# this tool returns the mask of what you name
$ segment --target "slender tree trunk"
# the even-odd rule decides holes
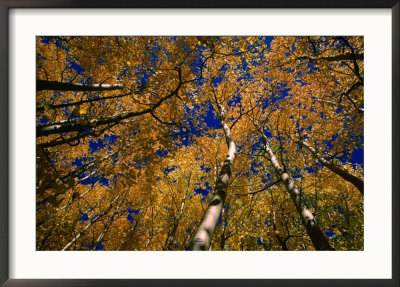
[[[282,250],[287,251],[288,249],[286,243],[287,240],[286,239],[282,239],[280,235],[279,236],[278,231],[276,223],[276,213],[277,212],[273,211],[273,230],[278,241],[282,248]]]
[[[80,140],[90,136],[95,137],[99,137],[105,132],[113,127],[119,123],[117,121],[116,123],[110,124],[101,128],[102,129],[93,130],[89,132],[85,133],[79,133],[78,132],[76,136],[71,136],[67,138],[62,137],[62,136],[58,137],[55,139],[45,142],[43,142],[37,145],[38,148],[44,149],[57,146],[59,145],[66,144],[71,146],[75,146],[79,144],[80,144]]]
[[[149,230],[149,237],[145,245],[145,248],[147,248],[150,244],[154,235],[154,227],[153,229],[154,224],[153,219],[154,221],[154,213],[153,206],[152,206],[151,207],[151,230]],[[152,205],[152,204],[152,200],[150,196],[150,204]]]
[[[135,223],[129,230],[126,234],[125,238],[122,241],[116,251],[127,250],[128,250],[131,239],[133,236],[133,234],[137,228],[138,224],[139,224],[139,220],[135,220]]]
[[[46,235],[42,240],[40,246],[36,249],[40,251],[40,249],[41,251],[45,243],[50,236],[55,226],[54,224]]]
[[[87,170],[91,168],[96,164],[101,163],[111,158],[121,150],[118,150],[102,158],[93,160],[87,163],[86,163],[65,175],[61,177],[55,179],[39,187],[37,190],[38,193],[42,193],[46,190],[54,185],[58,180],[63,184],[68,184],[69,187],[66,189],[62,188],[52,195],[55,196],[63,193],[71,187],[67,182],[73,181]],[[96,174],[99,170],[96,170],[82,178],[77,182],[74,183],[74,186],[88,178]],[[47,198],[44,198],[36,202],[38,205],[41,204],[47,200]]]
[[[224,209],[223,209],[221,214],[222,220],[222,226],[221,235],[220,244],[220,248],[223,252],[225,249],[225,243],[227,239],[225,235],[226,229],[226,225],[227,219],[223,217],[225,217],[225,213],[226,213]]]
[[[168,235],[166,242],[165,246],[167,247],[163,248],[167,250],[172,250],[172,247],[174,243],[176,232],[178,228],[180,220],[182,216],[185,204],[185,202],[187,194],[185,194],[182,199],[181,204],[181,206],[177,216],[174,220],[173,225],[172,231],[171,232],[169,237]],[[190,178],[189,180],[189,185],[190,183]]]
[[[109,230],[111,226],[114,222],[114,221],[120,217],[125,214],[126,210],[119,212],[117,215],[113,214],[107,223],[103,231],[99,236],[96,241],[94,248],[95,250],[102,242],[105,236]]]
[[[304,59],[309,60],[314,62],[318,60],[324,60],[330,62],[342,61],[346,60],[350,61],[357,60],[363,60],[364,58],[364,54],[362,53],[357,54],[349,53],[344,53],[346,54],[342,54],[330,56],[320,56],[316,57],[310,56],[305,55],[297,57],[299,59]]]
[[[114,199],[106,210],[102,213],[94,220],[92,221],[67,244],[64,247],[61,251],[65,251],[81,237],[92,225],[99,221],[100,217],[101,218],[108,213],[115,204],[120,198],[128,189],[129,188],[126,188]]]
[[[61,210],[65,210],[71,205],[75,202],[81,199],[82,198],[88,193],[95,187],[95,184],[92,184],[91,187],[82,194],[77,196],[74,198],[72,200],[62,207],[61,206]]]
[[[229,127],[225,121],[225,112],[222,106],[220,106],[220,122],[225,134],[225,138],[228,148],[228,154],[225,159],[220,171],[213,196],[196,232],[192,245],[192,250],[198,251],[199,250],[209,250],[211,243],[212,237],[222,210],[225,199],[229,181],[232,171],[232,166],[234,162],[236,154],[236,145],[231,136],[231,132]]]
[[[265,151],[269,154],[271,163],[272,163],[278,175],[281,180],[285,185],[293,201],[309,236],[316,250],[334,250],[330,245],[327,239],[322,232],[317,223],[312,213],[308,208],[305,202],[302,200],[300,191],[289,174],[286,172],[284,170],[279,163],[275,155],[269,146],[266,137],[262,135],[265,141],[264,146]]]
[[[312,98],[316,101],[328,104],[333,106],[342,108],[346,106],[341,103],[337,102],[323,99],[316,97]],[[356,110],[360,113],[364,113],[364,109],[355,105],[354,101],[352,101],[352,103]]]
[[[78,234],[67,244],[64,247],[61,251],[65,251],[81,237],[85,232],[86,231],[95,223],[98,221],[93,221],[91,222]]]
[[[89,99],[74,102],[59,104],[54,105],[52,104],[48,104],[48,108],[53,109],[62,108],[72,106],[77,106],[85,103],[89,103],[93,102],[106,100],[111,99],[120,98],[125,97],[132,94],[133,93],[127,93],[123,94],[104,97],[100,97]],[[36,108],[37,113],[38,112],[41,112],[45,110],[46,109],[45,106],[40,106]]]
[[[112,85],[110,84],[90,84],[72,83],[52,81],[42,80],[37,79],[36,82],[36,89],[37,91],[46,90],[51,90],[74,91],[102,91],[119,90],[123,89],[123,85],[116,84]]]
[[[320,163],[321,163],[330,170],[335,173],[341,177],[345,180],[351,183],[359,190],[362,195],[364,195],[364,182],[359,178],[351,174],[346,170],[339,167],[326,159],[321,155],[312,147],[305,142],[303,141],[296,141],[297,143],[306,148],[312,153],[315,158],[317,158]]]
[[[37,124],[36,131],[36,135],[37,137],[50,135],[55,134],[71,132],[81,132],[88,128],[92,128],[109,124],[113,124],[118,123],[123,120],[133,117],[142,115],[150,112],[154,109],[149,108],[144,110],[136,112],[129,112],[109,117],[95,119],[89,120],[76,119],[72,120],[66,120],[55,122],[43,124]]]

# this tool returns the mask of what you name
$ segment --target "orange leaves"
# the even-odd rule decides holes
[[[226,119],[238,149],[222,217],[215,234],[213,249],[238,250],[282,250],[278,238],[291,237],[286,244],[292,249],[310,249],[310,242],[304,236],[293,206],[282,185],[278,183],[262,191],[258,191],[276,181],[276,174],[261,148],[262,141],[253,120],[257,123],[288,170],[298,172],[296,182],[325,228],[338,221],[335,231],[338,238],[350,229],[358,237],[350,243],[359,246],[362,234],[357,229],[362,224],[360,203],[362,199],[352,187],[325,168],[316,166],[314,157],[291,140],[303,137],[328,155],[341,155],[361,146],[363,118],[353,106],[363,104],[363,85],[349,90],[359,80],[352,60],[333,61],[331,57],[337,57],[351,52],[349,45],[358,53],[363,53],[363,37],[347,37],[348,44],[334,37],[274,37],[269,50],[263,37],[71,37],[37,38],[37,78],[81,84],[122,84],[125,89],[116,91],[41,91],[37,93],[38,123],[65,122],[86,125],[81,129],[39,138],[37,144],[57,141],[62,144],[45,148],[38,146],[37,175],[37,201],[49,200],[38,207],[38,222],[45,222],[38,229],[38,242],[43,241],[53,225],[57,227],[43,245],[43,249],[60,250],[96,216],[106,213],[85,232],[72,248],[87,249],[104,231],[110,219],[114,220],[103,236],[106,249],[151,250],[182,250],[187,248],[207,205],[226,154],[226,146],[222,130],[218,128],[218,105],[226,107]],[[333,206],[345,206],[346,202],[358,226],[349,228],[342,214],[333,211]],[[97,124],[102,119],[136,111],[153,110],[115,123]],[[363,166],[342,165],[358,176],[363,177]],[[358,69],[363,75],[363,60],[357,60]],[[349,242],[341,238],[336,244],[343,247]],[[87,214],[87,221],[80,220],[80,212]],[[127,219],[128,210],[138,212]],[[167,94],[172,96],[159,103]],[[115,198],[117,202],[108,210]]]

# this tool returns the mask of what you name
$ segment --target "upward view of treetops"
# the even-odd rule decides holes
[[[36,250],[154,250],[271,251],[294,250],[364,250],[364,167],[363,163],[364,87],[364,54],[363,37],[319,37],[168,36],[48,37],[36,37]]]

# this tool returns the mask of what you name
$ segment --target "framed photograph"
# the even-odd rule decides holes
[[[0,1],[1,27],[1,119],[3,136],[0,141],[1,169],[0,281],[3,286],[91,286],[241,284],[283,286],[300,285],[315,286],[328,285],[399,286],[399,239],[398,154],[399,1],[306,1],[277,3],[272,1],[163,3],[156,1],[129,3],[122,1]]]

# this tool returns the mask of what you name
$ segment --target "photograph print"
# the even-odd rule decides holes
[[[198,251],[362,251],[364,245],[364,38],[360,36],[36,36],[36,251]]]

